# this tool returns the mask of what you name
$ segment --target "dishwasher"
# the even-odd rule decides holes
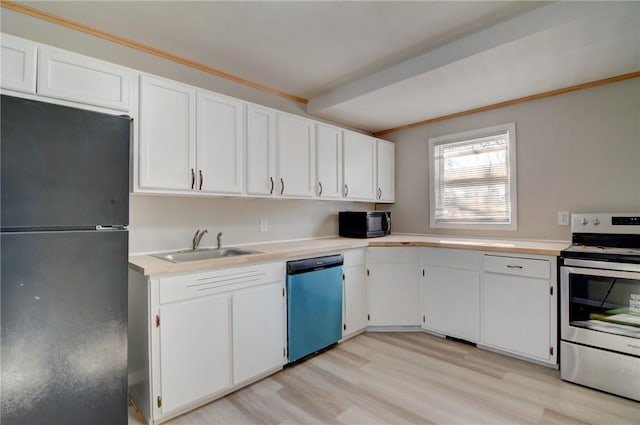
[[[291,363],[317,352],[338,342],[342,336],[342,306],[343,300],[342,275],[343,255],[332,255],[287,262],[286,288],[287,292],[287,329],[288,361]]]

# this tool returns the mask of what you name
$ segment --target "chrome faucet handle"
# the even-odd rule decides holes
[[[203,236],[208,232],[206,229],[202,231],[201,232],[198,228],[195,233],[194,237],[192,241],[192,249],[195,250],[197,249]]]
[[[217,237],[217,249],[221,249],[222,244],[221,243],[222,232],[218,232]]]

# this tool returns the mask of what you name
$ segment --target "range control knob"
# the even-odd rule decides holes
[[[580,224],[585,225],[587,225],[589,221],[588,220],[586,217],[583,217],[582,219],[581,217]]]
[[[600,222],[599,218],[595,217],[592,221],[594,225],[599,225],[600,223]]]

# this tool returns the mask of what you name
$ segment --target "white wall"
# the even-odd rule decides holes
[[[640,80],[635,79],[498,109],[389,134],[385,138],[396,142],[396,204],[392,209],[395,232],[453,234],[515,238],[568,240],[570,236],[569,227],[557,226],[557,212],[563,210],[575,212],[640,212],[640,141],[639,123],[640,103]],[[510,122],[516,122],[517,146],[518,200],[518,230],[497,232],[475,231],[455,231],[429,228],[428,170],[427,143],[429,138]]]
[[[358,210],[371,209],[371,204],[339,201],[220,198],[167,197],[131,195],[130,250],[131,254],[176,249],[189,247],[196,229],[207,229],[208,233],[202,238],[201,247],[216,246],[216,233],[223,232],[222,242],[224,246],[260,242],[318,237],[337,235],[338,231],[337,213],[341,210]],[[261,217],[268,220],[269,228],[267,232],[259,232],[259,224]]]
[[[202,246],[215,245],[215,234],[222,230],[224,245],[338,235],[337,211],[347,209],[354,210],[373,209],[373,204],[333,201],[275,200],[174,197],[155,197],[132,195],[130,209],[130,254],[168,250],[189,247],[195,229],[208,229],[209,233],[202,239]],[[135,50],[70,29],[5,9],[1,9],[0,18],[2,32],[14,35],[139,70],[215,91],[272,108],[300,115],[306,115],[304,105]],[[270,230],[263,233],[259,232],[259,218],[269,219]],[[182,55],[188,57],[188,52]]]

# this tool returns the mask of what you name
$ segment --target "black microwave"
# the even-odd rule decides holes
[[[390,234],[391,222],[391,211],[341,211],[339,214],[339,235],[344,237],[361,238],[381,237]]]

